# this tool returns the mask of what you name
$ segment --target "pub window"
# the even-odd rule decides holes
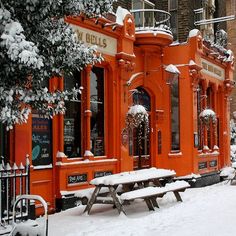
[[[201,121],[200,120],[199,116],[203,108],[202,107],[203,91],[203,89],[201,85],[198,85],[197,92],[197,111],[198,127],[198,149],[201,150],[202,150],[203,146],[203,134],[204,136],[203,130],[203,126]]]
[[[91,120],[91,129],[90,133],[91,141],[91,150],[95,157],[96,156],[104,156],[105,154],[105,149],[104,130],[105,126],[104,125],[105,116],[104,115],[104,82],[104,69],[102,68],[97,67],[93,67],[90,78],[91,78],[90,83],[90,109],[92,113]]]
[[[148,27],[153,26],[154,20],[154,15],[153,11],[141,11],[138,13],[134,14],[135,22],[136,27]],[[142,9],[154,9],[155,5],[151,2],[147,0],[133,0],[132,3],[132,8],[133,10]]]
[[[174,40],[177,40],[178,36],[178,15],[177,17],[178,13],[178,1],[176,0],[169,0],[169,6],[168,6],[170,14],[171,14],[170,25],[171,23],[171,28]]]
[[[69,101],[65,103],[66,108],[66,112],[64,116],[64,153],[69,157],[80,157],[83,152],[81,142],[81,101],[79,97],[78,100]],[[75,72],[72,74],[65,74],[64,79],[64,89],[66,90],[70,90],[75,87],[80,87],[81,85],[81,73],[79,72]]]
[[[208,143],[207,144],[210,149],[214,148],[213,147],[213,124],[211,123],[207,129],[207,139]],[[207,108],[209,108],[213,109],[213,103],[212,105],[213,99],[213,94],[212,87],[208,87],[206,91],[207,99]]]
[[[175,151],[180,150],[180,133],[179,114],[179,80],[177,79],[173,81],[171,87],[171,150]]]

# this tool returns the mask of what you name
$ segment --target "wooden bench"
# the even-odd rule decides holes
[[[153,187],[153,186],[135,190],[121,194],[120,198],[123,202],[124,203],[137,199],[144,199],[150,211],[151,210],[155,210],[155,207],[159,208],[159,207],[156,200],[157,197],[163,197],[166,193],[171,192],[173,192],[177,200],[178,201],[182,201],[182,199],[179,193],[180,192],[184,192],[186,188],[190,187],[189,183],[185,181],[177,181],[175,182],[166,184],[164,187]]]

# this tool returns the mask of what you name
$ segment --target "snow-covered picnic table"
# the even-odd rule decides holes
[[[146,202],[150,210],[154,210],[153,206],[156,207],[157,205],[156,200],[153,199],[157,196],[161,194],[158,189],[162,189],[161,190],[162,195],[169,191],[173,191],[178,201],[182,201],[182,200],[176,188],[171,190],[163,187],[160,180],[162,180],[165,182],[171,182],[176,174],[173,170],[152,168],[148,169],[144,169],[135,171],[124,172],[117,174],[96,178],[90,181],[90,184],[95,186],[94,192],[88,202],[84,212],[90,213],[92,206],[97,203],[104,204],[111,204],[115,205],[119,213],[124,211],[123,204],[126,200],[127,194],[131,193],[133,197],[131,198],[135,200],[135,191],[139,191],[136,195],[136,198],[143,198]],[[108,188],[110,197],[99,197],[99,194],[102,188]],[[117,196],[117,188],[121,185],[124,192],[121,196]],[[190,186],[185,184],[185,188]],[[138,190],[133,188],[137,186]],[[143,193],[140,195],[140,190]],[[151,182],[153,186],[150,187]],[[181,190],[184,189],[182,185]],[[147,187],[149,192],[146,191]],[[152,190],[149,188],[154,188]],[[150,195],[150,190],[152,194]]]

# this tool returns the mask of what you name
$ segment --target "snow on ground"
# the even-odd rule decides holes
[[[118,215],[118,211],[110,205],[105,205],[97,204],[92,207],[91,215],[83,214],[84,206],[80,206],[49,216],[49,236],[118,236],[122,235],[129,236],[180,236],[231,236],[235,234],[236,196],[236,185],[230,185],[229,182],[225,181],[215,185],[199,188],[194,188],[188,189],[181,194],[183,202],[177,202],[173,193],[169,193],[161,199],[158,199],[159,208],[155,212],[149,211],[146,205],[142,200],[136,201],[125,207],[126,215]]]

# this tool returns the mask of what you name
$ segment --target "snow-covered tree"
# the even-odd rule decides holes
[[[78,42],[72,29],[64,20],[64,16],[82,14],[86,17],[98,17],[105,13],[112,12],[112,5],[115,0],[16,0],[0,0],[0,63],[1,67],[0,72],[0,122],[5,123],[8,128],[12,128],[14,124],[26,122],[32,109],[37,109],[40,113],[46,117],[52,117],[53,115],[65,112],[64,101],[70,99],[76,99],[78,92],[80,92],[80,88],[75,88],[71,91],[58,91],[50,92],[43,85],[47,84],[49,79],[53,77],[63,77],[63,73],[71,73],[76,70],[81,70],[87,65],[101,62],[102,58],[96,51],[96,46],[88,47],[81,42]]]

